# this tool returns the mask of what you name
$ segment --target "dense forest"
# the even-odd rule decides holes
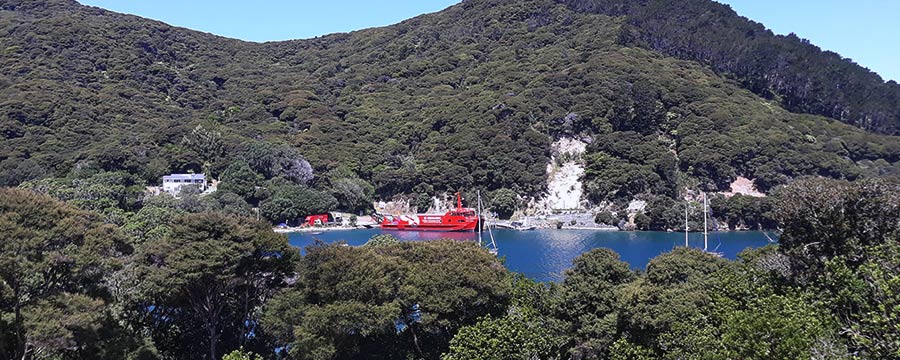
[[[790,111],[823,115],[873,131],[895,135],[900,134],[900,86],[895,81],[885,82],[876,74],[833,52],[823,50],[792,33],[786,36],[775,35],[763,26],[738,15],[726,5],[706,0],[669,1],[661,0],[630,1],[626,0],[560,0],[573,9],[625,17],[617,40],[620,44],[651,49],[677,58],[697,61],[709,66],[718,73],[739,81],[742,87],[768,99],[773,99]]]
[[[546,187],[550,143],[563,136],[586,141],[584,188],[590,202],[620,204],[639,197],[661,205],[682,199],[685,190],[722,191],[738,176],[750,178],[765,193],[796,178],[811,175],[851,180],[900,174],[900,137],[885,135],[896,131],[895,86],[849,62],[794,39],[775,36],[710,1],[669,2],[650,1],[627,7],[614,1],[563,4],[548,0],[511,1],[473,0],[387,27],[286,42],[252,43],[223,38],[77,4],[70,0],[9,1],[0,2],[0,95],[0,185],[58,189],[70,198],[78,184],[120,179],[126,189],[158,184],[163,173],[204,172],[221,181],[225,200],[246,202],[251,208],[272,199],[266,212],[273,221],[312,209],[364,210],[372,199],[403,195],[415,200],[458,190],[510,194],[526,198],[540,196]],[[277,205],[312,194],[314,201],[293,209]],[[680,39],[715,53],[708,56],[668,39]],[[833,73],[801,73],[806,70],[834,69]],[[689,38],[684,32],[704,25]],[[706,21],[694,25],[685,18]]]
[[[377,235],[360,248],[322,243],[305,248],[303,255],[265,223],[226,211],[197,207],[197,199],[156,198],[119,225],[100,214],[82,209],[113,200],[105,197],[70,204],[26,189],[0,187],[0,359],[444,359],[890,359],[900,355],[900,185],[870,179],[852,182],[810,177],[776,190],[774,216],[783,232],[778,245],[744,251],[735,262],[694,249],[676,248],[651,260],[644,271],[635,271],[610,249],[596,249],[577,257],[561,283],[540,284],[505,269],[503,261],[471,241],[400,242],[390,235]]]
[[[304,40],[263,43],[242,42],[61,0],[0,0],[0,359],[193,359],[222,360],[305,359],[900,359],[900,110],[897,84],[793,36],[778,36],[712,1],[524,0],[471,0],[391,26]],[[751,179],[769,197],[713,196],[710,204],[720,223],[780,230],[779,244],[744,252],[734,261],[693,249],[675,248],[637,271],[608,249],[596,249],[577,258],[560,283],[537,283],[504,268],[504,260],[473,243],[455,241],[403,242],[383,234],[358,247],[322,243],[296,250],[270,225],[336,209],[364,214],[374,200],[403,196],[419,204],[447,191],[484,192],[489,206],[506,215],[545,190],[552,142],[565,137],[588,143],[582,158],[585,197],[592,203],[623,207],[632,199],[647,200],[647,210],[634,217],[639,230],[680,227],[684,200],[699,191],[722,192],[739,176]],[[148,194],[145,188],[169,173],[202,172],[219,181],[211,195],[189,186],[177,196]],[[611,211],[600,211],[597,223],[618,221]]]

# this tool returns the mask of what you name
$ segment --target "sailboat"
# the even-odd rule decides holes
[[[724,255],[723,253],[714,251],[708,251],[708,227],[707,220],[709,213],[708,199],[706,194],[704,191],[703,195],[704,207],[704,245],[703,252],[719,257],[723,257]]]
[[[725,255],[723,253],[715,251],[710,251],[708,248],[708,218],[709,212],[708,199],[706,193],[703,193],[704,221],[703,239],[704,238],[703,252],[719,257],[723,257]],[[688,213],[688,203],[685,203],[685,247],[689,247],[689,236]]]
[[[477,207],[478,227],[476,230],[478,233],[478,242],[480,246],[487,246],[489,252],[495,256],[499,254],[499,250],[496,244],[492,231],[490,224],[487,224],[487,227],[490,238],[490,245],[484,243],[482,239],[482,233],[485,227],[486,220],[484,220],[483,211],[484,207],[483,202],[480,195],[480,189],[477,193]]]

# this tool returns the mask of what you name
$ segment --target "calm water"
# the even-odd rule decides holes
[[[499,248],[499,255],[505,257],[506,265],[510,270],[522,273],[538,281],[561,281],[563,271],[571,266],[572,262],[577,256],[594,248],[604,247],[612,249],[619,253],[622,259],[635,268],[644,268],[650,259],[670,250],[676,245],[684,245],[684,233],[650,232],[609,232],[585,230],[547,230],[519,231],[499,229],[493,231]],[[383,231],[379,229],[327,231],[317,235],[306,233],[295,233],[288,235],[291,245],[303,248],[314,243],[316,239],[329,243],[343,241],[352,246],[362,245],[372,236],[383,233],[388,233],[406,241],[416,241],[449,238],[464,241],[477,239],[477,234],[473,232],[462,233],[395,231]],[[768,244],[768,240],[761,232],[724,232],[709,235],[710,249],[723,253],[727,258],[734,259],[739,252],[749,247],[760,247]],[[689,238],[690,246],[703,248],[703,233],[692,233]],[[488,234],[483,233],[484,240],[488,240]]]

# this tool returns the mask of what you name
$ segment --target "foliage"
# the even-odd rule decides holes
[[[694,0],[686,2],[660,1],[634,2],[623,0],[561,0],[574,10],[625,17],[617,38],[619,44],[651,49],[667,55],[708,65],[716,72],[737,80],[743,87],[766,98],[778,98],[780,104],[791,111],[820,114],[875,131],[897,134],[900,129],[898,106],[900,87],[895,81],[885,82],[875,73],[833,52],[825,51],[792,33],[788,35],[775,35],[763,25],[744,18],[726,5],[710,1]],[[864,95],[871,93],[884,94],[875,98]]]
[[[222,360],[263,360],[263,357],[250,351],[246,351],[242,348],[238,348],[240,349],[235,350],[230,353],[223,356]]]
[[[618,224],[618,220],[611,212],[607,211],[602,211],[595,214],[594,221],[595,223],[600,224],[610,225],[614,226]]]
[[[171,356],[180,357],[193,352],[201,344],[207,359],[218,359],[220,354],[234,349],[258,331],[255,325],[259,307],[279,288],[285,286],[285,281],[292,271],[299,252],[289,246],[285,237],[273,233],[268,226],[248,219],[233,217],[218,213],[202,213],[182,216],[174,221],[170,235],[160,239],[147,241],[139,250],[140,254],[135,259],[134,279],[140,279],[138,294],[131,300],[137,305],[144,304],[134,316],[136,321],[153,330],[152,336],[163,351]]]
[[[573,268],[567,271],[565,279],[558,292],[558,299],[553,311],[556,317],[565,321],[570,325],[568,333],[572,337],[569,352],[573,358],[585,358],[602,357],[608,355],[608,347],[616,340],[619,319],[615,307],[617,289],[631,281],[635,275],[613,250],[605,249],[596,249],[579,256],[573,263]]]
[[[508,219],[519,207],[520,201],[518,196],[514,191],[504,188],[493,191],[489,194],[489,198],[490,209],[498,214],[499,217]]]
[[[727,198],[717,196],[710,199],[709,204],[713,214],[717,218],[726,222],[731,229],[735,229],[742,226],[753,230],[772,229],[776,226],[772,212],[772,200],[767,197],[755,197],[737,194]]]
[[[389,234],[380,234],[371,237],[363,246],[370,247],[377,247],[395,245],[401,241],[394,236]]]
[[[899,355],[900,323],[896,321],[900,294],[898,290],[898,264],[900,233],[900,196],[900,188],[895,184],[878,181],[865,181],[853,183],[822,179],[804,179],[784,188],[777,195],[778,199],[775,214],[784,231],[780,239],[781,248],[790,261],[793,281],[801,285],[812,287],[829,307],[834,317],[841,320],[842,332],[849,334],[851,348],[873,358],[889,358]]]
[[[453,338],[450,345],[450,351],[440,358],[446,360],[469,360],[514,359],[550,359],[553,354],[553,345],[548,335],[548,328],[542,327],[541,323],[532,319],[533,314],[526,314],[514,313],[496,320],[488,317],[472,326],[463,327]]]
[[[16,0],[6,5],[5,38],[0,119],[0,182],[7,184],[92,171],[125,171],[152,185],[167,172],[206,172],[217,177],[241,159],[266,180],[279,177],[330,192],[339,178],[362,179],[374,188],[357,181],[340,181],[341,192],[333,194],[347,210],[360,210],[363,198],[480,189],[486,193],[504,188],[526,197],[544,192],[550,143],[561,135],[593,140],[584,157],[586,194],[595,202],[650,193],[677,198],[684,182],[697,184],[704,190],[724,189],[737,175],[752,178],[763,192],[802,175],[850,179],[900,174],[898,138],[867,133],[837,120],[885,132],[897,130],[896,85],[885,84],[859,67],[792,38],[779,38],[712,2],[696,0],[680,5],[656,1],[665,16],[656,19],[653,6],[612,0],[568,1],[473,1],[393,26],[312,39],[258,44],[231,40],[63,1],[28,3]],[[799,69],[771,61],[793,54],[821,65]],[[264,195],[231,189],[253,204]],[[812,69],[836,69],[843,77]],[[716,49],[722,56],[705,56],[707,49]],[[340,178],[324,175],[341,168]],[[693,60],[682,62],[658,53]],[[693,25],[706,30],[686,32]]]
[[[109,338],[102,338],[104,334],[115,334],[118,330],[105,304],[110,300],[102,279],[121,265],[122,257],[131,251],[129,244],[116,227],[105,223],[96,215],[27,190],[2,188],[0,192],[0,233],[5,234],[0,244],[0,320],[4,330],[0,330],[0,354],[4,358],[31,358],[35,353],[55,357],[80,357],[87,356],[108,344]],[[94,354],[100,357],[115,358],[114,349]]]
[[[260,141],[253,141],[246,144],[247,148],[242,155],[244,159],[255,172],[261,174],[267,179],[278,177],[283,177],[300,184],[305,184],[313,179],[313,169],[303,156],[293,147],[282,145],[275,145],[268,142]]]
[[[330,187],[331,193],[336,199],[340,208],[352,212],[362,211],[371,207],[372,200],[374,200],[374,187],[365,180],[357,178],[342,178],[333,181]]]
[[[256,198],[257,192],[256,188],[262,181],[262,176],[251,168],[247,162],[243,161],[236,161],[228,166],[224,171],[221,177],[221,182],[217,190],[226,191],[239,195],[244,199],[250,201]]]
[[[295,224],[302,221],[305,216],[324,213],[334,210],[337,205],[337,200],[329,194],[305,187],[294,185],[283,185],[274,189],[272,196],[264,201],[260,206],[260,212],[263,217],[273,223],[285,222],[289,224]]]
[[[322,245],[306,248],[307,255],[302,259],[296,284],[273,300],[264,317],[265,330],[276,336],[282,346],[287,345],[291,356],[302,359],[344,358],[364,355],[369,358],[421,357],[436,358],[446,349],[452,336],[460,327],[475,324],[481,316],[499,314],[508,295],[508,284],[505,280],[506,272],[492,255],[474,244],[449,241],[393,243],[355,248],[333,245]]]

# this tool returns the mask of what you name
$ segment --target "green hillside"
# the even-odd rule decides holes
[[[0,7],[0,48],[3,52],[0,81],[1,182],[8,186],[36,178],[124,170],[154,184],[164,172],[207,171],[218,177],[234,160],[245,159],[257,140],[294,147],[315,169],[314,186],[324,187],[344,178],[361,179],[382,197],[405,193],[432,194],[440,191],[509,188],[522,195],[538,195],[544,188],[550,143],[561,135],[588,140],[586,187],[592,200],[624,198],[647,192],[675,196],[682,185],[711,190],[725,188],[737,175],[755,179],[763,191],[805,174],[847,179],[898,174],[900,138],[867,132],[828,117],[788,112],[779,99],[760,97],[737,80],[699,62],[676,59],[621,38],[623,30],[641,26],[628,15],[590,11],[549,0],[513,1],[471,0],[391,26],[304,40],[256,44],[228,39],[60,0],[44,1],[6,1]]]

